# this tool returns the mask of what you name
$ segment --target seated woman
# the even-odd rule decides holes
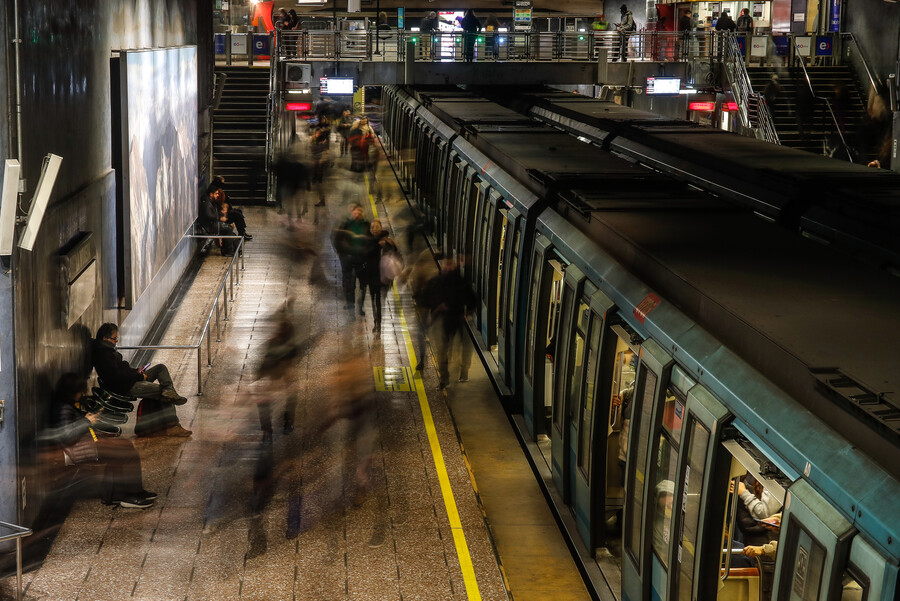
[[[143,489],[141,463],[139,455],[130,441],[125,439],[98,437],[92,426],[99,420],[100,413],[87,413],[79,406],[87,388],[87,379],[73,373],[66,373],[59,379],[55,393],[54,414],[51,419],[52,439],[62,447],[76,464],[94,462],[105,464],[103,484],[103,503],[129,508],[149,508],[158,494]]]

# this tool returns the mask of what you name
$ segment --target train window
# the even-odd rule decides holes
[[[686,400],[686,392],[696,384],[677,364],[672,370],[668,389],[667,387],[663,417],[663,427],[665,432],[672,440],[676,448],[680,441],[684,411]]]
[[[576,315],[574,335],[568,357],[570,368],[569,397],[568,405],[570,414],[568,418],[572,418],[581,399],[581,389],[583,375],[585,343],[590,315],[589,298],[584,298],[579,303]]]
[[[684,468],[683,482],[685,498],[682,503],[682,538],[678,548],[679,573],[678,578],[678,601],[691,601],[696,548],[706,457],[710,434],[709,430],[699,421],[693,420],[688,435],[687,463]]]
[[[540,288],[542,272],[542,256],[536,252],[531,271],[531,278],[532,284],[529,292],[530,298],[530,302],[528,311],[525,355],[525,375],[529,382],[533,382],[534,366],[534,354],[536,346],[542,349],[546,346],[548,341],[543,338],[536,338],[536,332],[537,310],[540,293]]]
[[[503,273],[505,269],[504,260],[504,253],[506,242],[506,237],[507,227],[509,223],[508,218],[508,210],[504,208],[499,211],[501,218],[501,223],[499,227],[495,227],[493,235],[499,234],[500,238],[498,254],[498,258],[496,290],[496,310],[494,336],[501,326],[501,295],[503,279]],[[501,197],[496,199],[498,207],[505,206]],[[490,266],[487,264],[486,272],[490,278]],[[496,352],[497,346],[493,343],[492,350]]]
[[[636,566],[640,569],[642,547],[641,540],[641,517],[643,513],[643,501],[645,478],[644,470],[650,434],[650,426],[654,397],[658,376],[643,365],[640,371],[635,389],[636,399],[640,401],[639,410],[632,407],[632,427],[637,429],[638,435],[636,451],[633,462],[629,467],[629,485],[628,496],[630,500],[626,514],[626,548]]]
[[[596,388],[596,364],[599,350],[602,319],[595,312],[590,312],[590,334],[587,354],[585,382],[582,399],[579,431],[578,452],[577,463],[588,484],[590,483],[592,433],[591,423],[593,419],[594,403]]]
[[[616,336],[616,349],[613,367],[609,417],[607,431],[607,444],[609,461],[607,463],[607,499],[624,499],[625,467],[629,429],[637,360],[637,353],[622,337]]]
[[[847,568],[843,573],[840,584],[841,588],[840,592],[839,601],[867,601],[869,588],[867,579],[859,578],[854,574],[855,570],[851,568]]]
[[[556,431],[562,434],[563,428],[562,394],[553,394],[553,420]],[[574,296],[575,292],[572,287],[566,285],[566,293],[563,298],[562,312],[568,320],[572,313],[572,306],[574,303]],[[557,346],[561,346],[560,341],[557,341]],[[563,391],[564,387],[560,385],[560,390]]]
[[[514,322],[515,296],[514,279],[516,276],[518,268],[518,253],[520,242],[521,231],[516,228],[513,246],[511,250],[512,260],[511,270],[509,274],[509,290],[507,291],[508,317],[509,324]]]
[[[779,597],[791,601],[813,601],[817,600],[825,567],[826,555],[824,547],[807,532],[796,520],[792,519],[789,526],[788,535],[788,553],[785,559],[786,571],[781,574],[790,574],[789,578],[782,578]]]

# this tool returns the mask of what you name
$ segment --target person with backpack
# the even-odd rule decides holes
[[[752,17],[750,16],[748,8],[744,8],[737,20],[736,25],[738,32],[747,35],[753,35],[754,25]]]
[[[632,13],[624,3],[620,8],[621,16],[621,22],[616,26],[620,36],[619,53],[619,60],[623,62],[627,60],[627,51],[629,38],[630,34],[636,30],[636,25]]]

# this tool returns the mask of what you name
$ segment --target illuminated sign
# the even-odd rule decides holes
[[[312,104],[307,102],[290,102],[286,104],[286,111],[310,111],[312,108]]]
[[[322,77],[320,80],[320,93],[324,94],[347,95],[352,95],[354,92],[354,82],[352,78],[330,78]]]
[[[738,107],[736,102],[725,102],[727,103],[723,103],[723,108],[722,106],[723,111],[738,111]]]
[[[690,102],[688,108],[692,111],[696,111],[709,112],[714,111],[715,107],[715,102]]]

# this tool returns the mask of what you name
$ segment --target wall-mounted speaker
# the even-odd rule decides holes
[[[14,159],[6,159],[2,183],[2,196],[0,196],[0,256],[8,256],[12,254],[18,193],[18,185],[21,169],[19,162]]]
[[[54,185],[62,162],[62,157],[52,154],[48,154],[43,164],[41,176],[37,186],[35,194],[30,207],[26,228],[21,237],[18,245],[25,250],[31,251],[33,247]]]

